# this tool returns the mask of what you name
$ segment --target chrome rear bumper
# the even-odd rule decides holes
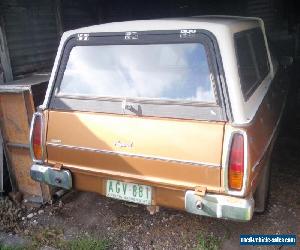
[[[219,218],[234,220],[243,221],[247,221],[251,220],[253,214],[254,208],[254,200],[252,197],[242,198],[222,195],[214,194],[207,194],[203,197],[196,195],[194,191],[187,191],[185,195],[185,208],[187,212],[195,214]]]
[[[245,198],[241,198],[235,197],[216,194],[207,194],[203,197],[196,195],[194,191],[190,190],[185,193],[185,210],[190,213],[200,215],[213,217],[227,219],[243,221],[247,221],[251,220],[253,214],[254,208],[254,201],[252,197]],[[46,165],[32,164],[30,174],[31,178],[37,181],[45,183],[53,186],[60,187],[66,189],[72,189],[72,179],[71,172],[65,169],[57,170]]]
[[[54,186],[59,187],[66,189],[71,189],[72,187],[72,179],[71,172],[68,170],[63,169],[61,170],[56,170],[48,166],[44,165],[33,164],[31,167],[30,174],[32,179],[41,182]]]

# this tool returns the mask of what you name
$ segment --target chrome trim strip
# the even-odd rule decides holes
[[[24,86],[8,85],[2,85],[0,88],[0,93],[23,93],[25,91],[31,91],[31,88],[29,87]]]
[[[39,112],[35,112],[33,115],[31,122],[30,128],[29,139],[29,144],[30,154],[33,162],[36,163],[42,163],[44,162],[45,152],[45,132],[44,117],[43,113]],[[35,159],[35,158],[32,145],[33,145],[33,128],[34,122],[37,116],[40,116],[41,118],[41,134],[42,152],[42,159],[40,160]]]
[[[217,167],[221,167],[221,165],[215,164],[214,163],[196,162],[183,160],[173,159],[166,157],[159,157],[150,155],[136,154],[124,152],[114,151],[84,147],[76,146],[47,142],[46,145],[49,146],[64,148],[75,150],[88,151],[98,153],[115,155],[131,157],[147,159],[148,160],[156,160],[165,161],[173,163],[177,163],[193,165],[198,166]]]
[[[242,130],[237,129],[233,131],[232,132],[230,136],[229,143],[227,146],[228,150],[229,149],[227,153],[224,171],[224,184],[225,192],[230,195],[239,196],[241,197],[245,195],[247,186],[249,179],[249,173],[248,168],[249,170],[248,157],[248,139],[247,134],[246,132]],[[243,135],[244,141],[244,172],[242,189],[239,191],[230,190],[228,180],[228,169],[230,153],[233,137],[235,134],[239,134]]]
[[[60,98],[72,99],[81,100],[88,100],[109,101],[122,102],[125,100],[130,103],[143,104],[162,104],[160,105],[167,104],[188,105],[202,107],[221,107],[215,102],[210,102],[212,103],[206,102],[182,100],[165,99],[157,98],[147,98],[141,97],[129,98],[119,97],[107,96],[75,95],[61,94],[59,93],[54,96]]]
[[[9,142],[5,144],[10,147],[16,147],[20,148],[29,149],[30,147],[28,144],[14,143]]]

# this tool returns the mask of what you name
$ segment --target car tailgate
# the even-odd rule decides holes
[[[214,122],[190,120],[144,117],[98,113],[50,110],[48,114],[48,125],[46,142],[48,162],[52,164],[62,163],[64,167],[76,171],[100,175],[106,178],[124,179],[140,181],[160,185],[172,186],[179,188],[188,188],[198,186],[204,186],[213,191],[221,187],[221,162],[224,126],[225,122]]]

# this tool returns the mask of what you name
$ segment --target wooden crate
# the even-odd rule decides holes
[[[44,98],[49,78],[49,75],[34,75],[30,77],[12,82],[5,85],[0,85],[0,123],[3,140],[4,149],[8,165],[13,190],[21,192],[27,200],[38,202],[48,201],[51,197],[51,191],[49,187],[32,180],[30,176],[30,168],[32,163],[29,148],[29,133],[32,116],[35,111],[37,106],[41,104]]]

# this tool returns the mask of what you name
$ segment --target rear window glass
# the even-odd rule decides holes
[[[86,46],[76,46],[71,50],[64,74],[59,89],[59,95],[65,95],[103,97],[161,99],[186,100],[204,102],[215,102],[214,92],[212,87],[210,71],[205,48],[201,43],[179,43],[177,44],[155,44],[133,45],[108,45]]]
[[[258,86],[264,79],[267,75],[269,71],[269,67],[266,47],[265,46],[265,42],[262,31],[259,27],[254,29],[245,31],[235,34],[235,42],[238,64],[239,74],[241,82],[241,86],[244,97],[248,99]]]

